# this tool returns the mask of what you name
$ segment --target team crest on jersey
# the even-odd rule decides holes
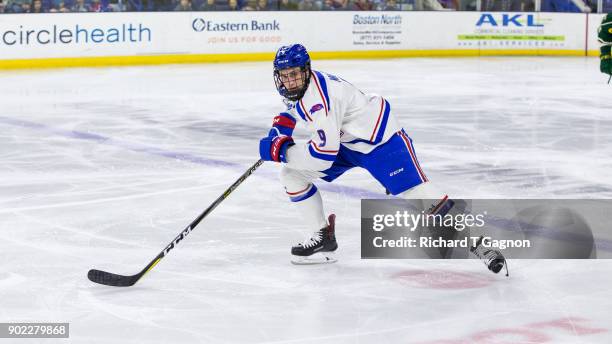
[[[321,104],[317,104],[312,106],[309,112],[311,115],[315,113],[315,112],[320,110],[324,108],[325,107]]]

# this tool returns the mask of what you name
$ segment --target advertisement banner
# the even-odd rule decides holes
[[[458,45],[462,47],[472,47],[477,46],[481,49],[499,49],[572,50],[583,51],[586,32],[584,15],[569,15],[562,13],[515,13],[491,12],[489,13],[474,13],[475,22],[468,28],[458,34],[457,39]]]
[[[586,15],[561,13],[448,12],[346,12],[175,12],[83,13],[28,15],[5,14],[0,25],[0,60],[91,57],[188,56],[219,54],[271,54],[281,45],[297,42],[304,44],[311,52],[338,53],[340,57],[348,57],[365,52],[372,52],[370,57],[385,56],[472,55],[497,51],[509,54],[537,55],[541,52],[556,54],[584,54],[586,45]],[[397,51],[395,55],[384,54]]]

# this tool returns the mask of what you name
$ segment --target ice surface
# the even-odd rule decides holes
[[[185,241],[134,287],[123,289],[94,285],[85,278],[90,267],[131,275],[146,265],[164,246],[258,158],[258,138],[266,133],[273,115],[283,109],[273,85],[271,63],[250,63],[6,72],[0,74],[1,113],[0,122],[0,322],[40,321],[72,323],[70,343],[612,343],[612,262],[604,260],[578,261],[510,261],[511,278],[493,275],[478,261],[361,260],[359,248],[359,198],[383,196],[383,189],[363,171],[352,171],[333,184],[320,183],[327,209],[338,215],[339,263],[325,266],[294,266],[289,263],[289,246],[307,234],[278,182],[278,166],[267,162],[204,221]],[[383,94],[413,140],[426,175],[453,196],[479,198],[612,198],[612,89],[599,71],[596,58],[443,58],[370,61],[314,61],[314,68],[341,76],[365,91]]]

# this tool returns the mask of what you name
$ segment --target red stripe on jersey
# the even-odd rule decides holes
[[[308,119],[309,120],[312,122],[313,121],[312,118],[311,118],[306,110],[306,108],[303,103],[302,99],[300,99],[298,103],[298,106],[302,105],[301,106],[301,107],[303,111],[303,112]]]
[[[316,151],[325,154],[337,154],[338,152],[338,150],[328,150],[320,149],[313,141],[309,141],[309,142],[313,147]]]
[[[306,188],[302,190],[297,192],[292,192],[294,193],[286,191],[287,194],[291,196],[294,196],[305,192],[309,190],[312,185],[313,184],[309,184]]]
[[[327,117],[328,115],[328,105],[323,94],[318,81],[316,74],[313,74],[313,78],[317,87],[317,88],[322,100],[326,114]]]
[[[384,99],[381,98],[381,104],[380,111],[374,130],[371,136],[370,141],[373,142],[374,137],[376,133],[381,120],[384,108]]]

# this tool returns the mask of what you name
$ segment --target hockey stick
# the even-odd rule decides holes
[[[224,200],[248,177],[265,161],[260,159],[252,166],[240,177],[219,197],[202,213],[173,240],[141,271],[137,275],[126,276],[93,269],[88,272],[88,279],[92,282],[110,286],[121,287],[128,287],[133,285],[158,264],[161,259],[163,258],[182,240],[212,211]]]

